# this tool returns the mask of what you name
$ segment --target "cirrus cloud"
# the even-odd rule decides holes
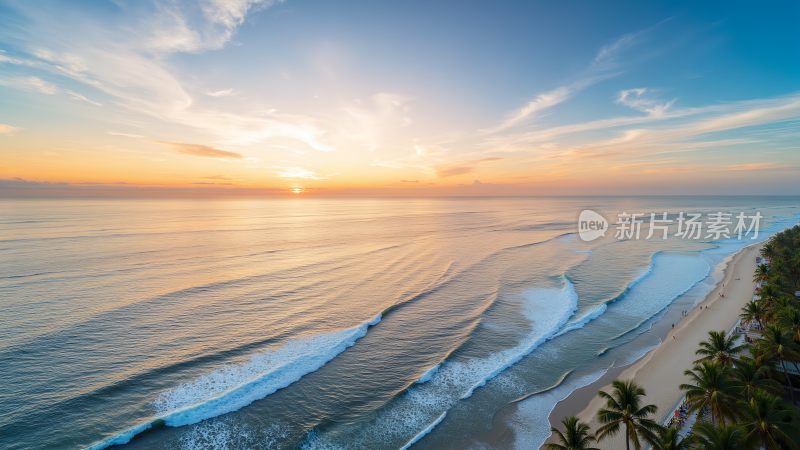
[[[652,90],[645,88],[635,88],[619,91],[617,98],[617,103],[639,111],[647,113],[649,115],[659,117],[664,115],[674,103],[675,99],[668,101],[660,101],[650,96]]]
[[[278,170],[277,173],[279,177],[289,179],[297,179],[316,180],[325,179],[313,171],[299,167],[290,167],[278,166],[274,168]]]
[[[3,135],[12,136],[22,130],[21,128],[12,126],[7,124],[0,123],[0,135]]]
[[[458,164],[440,166],[435,168],[436,175],[440,178],[444,178],[471,173],[476,169],[479,164],[487,162],[497,161],[503,159],[498,157],[487,157]]]
[[[160,141],[160,143],[170,146],[176,151],[183,154],[204,157],[230,159],[241,159],[242,155],[238,153],[219,149],[203,145],[176,142]]]

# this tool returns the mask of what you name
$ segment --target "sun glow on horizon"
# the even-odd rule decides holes
[[[373,195],[404,196],[583,194],[799,193],[800,66],[786,56],[800,53],[800,41],[791,38],[796,16],[730,5],[721,10],[691,3],[685,8],[667,4],[644,4],[598,23],[609,5],[588,3],[578,15],[558,3],[521,2],[498,8],[441,3],[423,13],[414,1],[387,6],[329,8],[325,3],[263,0],[139,2],[87,3],[78,8],[0,1],[0,174],[0,194],[63,192],[116,196],[129,191],[181,191],[199,195]],[[329,27],[310,26],[320,16],[330,17]],[[725,77],[729,67],[741,68],[742,77]],[[758,45],[735,45],[755,38]]]

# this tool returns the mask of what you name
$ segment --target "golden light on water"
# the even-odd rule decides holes
[[[301,187],[295,187],[291,189],[291,192],[294,194],[300,194],[303,192],[303,188]]]

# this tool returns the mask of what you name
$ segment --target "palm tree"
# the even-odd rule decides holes
[[[713,422],[719,421],[724,424],[725,418],[731,416],[734,389],[729,376],[729,369],[716,362],[703,361],[700,365],[696,365],[693,370],[685,370],[684,374],[690,378],[691,384],[681,384],[680,389],[685,390],[687,403],[691,411],[698,411],[706,407],[710,409]]]
[[[603,424],[597,431],[597,439],[600,440],[617,434],[623,425],[625,429],[626,450],[630,450],[631,442],[636,450],[641,450],[643,440],[652,445],[656,445],[658,440],[657,431],[660,427],[656,422],[649,418],[658,408],[652,404],[641,406],[642,400],[646,391],[632,381],[615,380],[612,384],[613,390],[611,394],[601,391],[597,394],[602,398],[606,399],[606,407],[601,409],[598,413],[598,420]]]
[[[765,322],[771,322],[775,319],[776,313],[775,303],[780,296],[780,293],[773,283],[768,283],[762,287],[759,293],[761,299],[760,302],[762,305],[764,313],[761,319]]]
[[[736,335],[726,337],[725,331],[709,331],[709,339],[700,343],[700,347],[695,353],[704,357],[694,362],[696,364],[705,361],[717,361],[721,366],[731,367],[736,354],[742,351],[743,347],[735,345]]]
[[[698,447],[707,450],[741,450],[744,446],[745,440],[743,431],[739,426],[733,425],[723,425],[717,426],[708,422],[703,422],[696,425],[693,430],[695,439],[700,446]]]
[[[755,282],[763,281],[767,281],[769,274],[769,267],[764,263],[758,265],[754,273],[753,280]]]
[[[791,431],[793,413],[782,402],[779,398],[773,395],[757,390],[749,401],[742,404],[742,417],[740,423],[745,433],[745,439],[750,442],[768,450],[795,449],[800,448],[787,433]]]
[[[591,435],[589,426],[581,421],[575,416],[570,416],[565,418],[561,421],[564,426],[564,433],[554,427],[550,429],[561,443],[556,443],[546,444],[547,450],[600,450],[590,445],[597,440]]]
[[[782,316],[786,310],[795,309],[791,299],[789,297],[781,295],[776,297],[771,303],[771,312],[776,325],[781,325]]]
[[[800,355],[796,349],[794,343],[783,330],[775,326],[768,326],[764,331],[761,338],[756,342],[756,346],[770,359],[779,363],[784,374],[789,390],[791,401],[795,405],[794,391],[791,380],[786,368],[786,363],[787,359],[797,360]]]
[[[772,355],[765,352],[765,351],[762,347],[758,345],[757,341],[754,341],[750,344],[749,351],[758,366],[768,366],[771,370],[774,369],[774,361],[771,359]],[[770,372],[774,379],[775,378],[774,373]],[[783,385],[781,385],[782,389],[783,391]]]
[[[750,301],[744,306],[742,314],[740,316],[742,322],[747,323],[757,323],[762,330],[764,326],[763,321],[766,312],[760,302],[754,301]]]
[[[771,393],[780,393],[782,389],[781,385],[777,382],[769,377],[769,367],[765,365],[759,364],[758,360],[747,357],[743,357],[737,361],[731,372],[732,377],[731,381],[734,388],[738,391],[745,401],[749,401],[756,390],[761,390]]]
[[[775,241],[772,237],[770,240],[765,243],[762,247],[760,251],[761,256],[763,257],[770,258],[774,255],[776,247],[775,245]]]
[[[658,450],[689,450],[691,447],[692,439],[688,437],[684,438],[681,437],[677,428],[669,427],[663,427],[658,431],[659,435],[659,439],[654,448]]]
[[[795,343],[800,343],[800,310],[790,306],[781,311],[779,314],[779,323],[788,330],[790,331],[791,336]]]

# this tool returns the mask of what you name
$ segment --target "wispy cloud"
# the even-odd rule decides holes
[[[170,146],[179,153],[196,156],[229,159],[238,159],[243,158],[241,154],[234,152],[218,149],[204,145],[162,141],[161,143]]]
[[[277,170],[277,175],[282,178],[291,179],[320,180],[324,178],[316,173],[314,171],[299,167],[289,167],[279,166],[274,168]]]
[[[655,98],[651,97],[652,91],[646,88],[636,88],[619,91],[617,98],[617,103],[639,111],[647,113],[649,115],[658,117],[663,116],[670,107],[674,104],[676,100],[662,101]]]
[[[635,48],[642,47],[651,35],[659,28],[666,23],[672,20],[672,18],[667,18],[651,26],[625,34],[610,42],[602,46],[597,53],[591,67],[596,70],[608,70],[617,67],[620,63],[620,57]]]
[[[568,150],[559,152],[560,164],[574,164],[575,160],[596,159],[605,161],[632,158],[645,158],[660,155],[672,155],[747,144],[752,145],[753,141],[747,138],[747,132],[749,128],[785,120],[792,120],[800,117],[800,100],[796,95],[786,97],[754,101],[736,102],[724,105],[715,105],[706,109],[698,108],[681,116],[679,111],[678,119],[667,120],[668,114],[663,117],[648,116],[654,124],[667,121],[657,126],[620,131],[615,137],[603,140],[594,139],[585,144],[571,146]],[[716,134],[736,129],[741,137],[734,139]]]
[[[145,42],[145,47],[151,51],[167,53],[182,52],[195,53],[222,48],[229,42],[236,30],[244,21],[249,11],[255,8],[272,6],[280,1],[268,0],[206,0],[195,2],[161,2],[156,5],[156,14],[141,20],[151,20],[147,28],[150,32]]]
[[[35,92],[46,95],[55,95],[62,92],[71,98],[77,100],[91,104],[95,106],[102,106],[101,103],[92,100],[81,94],[72,90],[59,88],[54,84],[36,76],[24,76],[20,77],[11,77],[4,79],[0,79],[0,85],[2,85],[16,89],[20,89]]]
[[[92,105],[100,107],[102,104],[74,91],[68,90],[63,91],[70,97],[76,100],[82,101]]]
[[[12,136],[22,130],[22,128],[16,127],[6,124],[0,123],[0,135]]]
[[[229,42],[250,11],[271,6],[279,2],[256,0],[207,0],[203,2],[180,2],[158,3],[152,10],[142,4],[121,5],[132,16],[131,25],[122,29],[99,28],[91,21],[92,36],[74,32],[75,22],[67,27],[62,19],[54,17],[45,11],[22,4],[17,5],[28,21],[29,58],[5,57],[6,63],[31,66],[76,81],[113,99],[113,103],[129,110],[164,122],[188,127],[212,136],[216,143],[228,146],[240,146],[278,140],[292,140],[317,151],[331,151],[334,147],[322,141],[325,134],[313,118],[285,113],[204,108],[195,101],[196,96],[166,60],[175,53],[195,53],[221,48]],[[28,79],[27,84],[52,94],[59,90],[57,86]],[[226,95],[228,90],[212,91],[201,89],[200,94]],[[92,103],[86,96],[70,91],[70,97]]]
[[[105,183],[89,182],[72,183],[31,181],[19,178],[0,179],[0,197],[44,197],[48,198],[57,197],[111,197],[156,198],[173,197],[180,198],[218,196],[222,197],[235,196],[254,196],[262,198],[266,195],[275,195],[286,194],[286,189],[282,187],[276,188],[240,188],[231,183],[194,184],[190,187],[176,187],[171,185],[143,184],[132,185],[125,182],[109,182]]]
[[[567,100],[576,90],[574,86],[562,86],[538,95],[533,99],[513,113],[503,122],[498,126],[490,130],[490,132],[499,132],[515,126],[535,115],[543,111],[559,104]]]
[[[555,88],[539,94],[512,113],[500,124],[485,131],[492,133],[498,133],[515,127],[535,117],[545,111],[565,102],[581,91],[597,83],[618,75],[617,64],[612,64],[622,52],[634,46],[649,30],[643,30],[638,32],[625,35],[599,49],[593,62],[578,80]]]
[[[58,93],[58,89],[55,85],[35,76],[25,76],[23,77],[11,77],[3,79],[0,79],[0,84],[6,86],[18,89],[22,89],[36,92],[47,95],[54,95]]]
[[[106,132],[110,135],[115,136],[133,138],[143,138],[144,136],[139,134],[122,132],[112,131],[111,131]]]
[[[235,93],[234,89],[230,88],[226,89],[206,92],[206,96],[207,95],[211,97],[224,97],[233,95]]]
[[[789,96],[781,97],[760,102],[742,102],[743,108],[733,108],[725,114],[705,119],[688,126],[682,131],[687,134],[701,134],[746,127],[790,119],[800,119],[800,95],[794,94]]]
[[[470,173],[474,171],[475,166],[471,165],[448,165],[450,166],[438,167],[436,169],[436,173],[438,177],[443,178],[459,175]]]
[[[436,175],[440,178],[444,178],[471,173],[482,163],[501,160],[503,158],[495,157],[488,157],[456,164],[443,165],[435,168]]]
[[[385,146],[396,144],[401,130],[412,123],[409,112],[412,99],[405,95],[389,92],[379,92],[371,96],[366,100],[355,100],[344,105],[341,109],[347,119],[338,134],[346,140],[365,146],[370,151],[376,151]]]
[[[602,46],[597,53],[593,62],[592,66],[596,68],[599,67],[604,67],[616,62],[617,57],[624,51],[629,49],[635,45],[640,41],[641,37],[647,30],[644,30],[627,34],[626,34],[607,44]]]
[[[524,152],[539,148],[544,144],[585,140],[587,135],[592,135],[587,144],[563,144],[553,148],[554,154],[562,154],[564,147],[598,150],[602,149],[620,151],[622,144],[631,144],[626,147],[629,151],[644,152],[655,149],[658,144],[677,142],[686,147],[691,148],[685,141],[705,134],[754,126],[800,117],[800,95],[791,94],[783,97],[735,102],[688,108],[664,108],[662,113],[633,116],[621,116],[563,125],[526,132],[497,136],[485,141],[486,148],[496,151],[511,152]],[[616,133],[610,139],[598,138],[596,134]]]
[[[773,163],[769,162],[758,162],[756,163],[748,163],[734,164],[725,166],[725,169],[729,171],[758,171],[765,170],[782,169],[787,167],[782,164]]]

